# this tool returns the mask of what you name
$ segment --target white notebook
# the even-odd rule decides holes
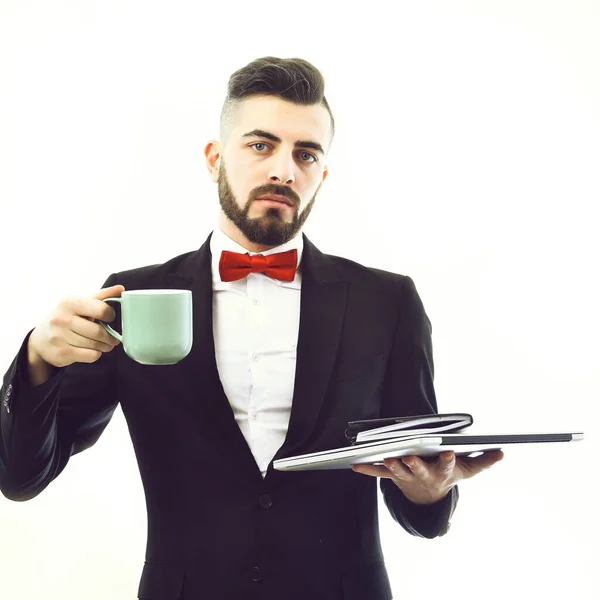
[[[458,455],[472,455],[491,450],[542,443],[566,443],[584,439],[582,432],[545,433],[476,434],[469,431],[449,434],[440,433],[426,434],[417,434],[413,437],[393,440],[386,440],[357,444],[346,447],[279,459],[273,462],[274,469],[284,471],[307,470],[349,469],[355,464],[383,464],[384,458],[397,458],[405,456],[436,456],[442,452],[452,450]]]

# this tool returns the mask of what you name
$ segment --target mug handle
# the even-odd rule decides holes
[[[117,332],[106,323],[100,320],[96,321],[110,334],[122,343],[123,341],[122,335]],[[122,299],[118,297],[108,298],[103,300],[104,302],[108,302],[112,301],[120,303]]]

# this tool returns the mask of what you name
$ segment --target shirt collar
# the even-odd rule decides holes
[[[226,250],[243,254],[249,253],[252,256],[258,254],[268,255],[293,249],[297,249],[298,255],[297,269],[294,280],[290,282],[270,278],[263,274],[270,281],[282,287],[287,287],[296,289],[300,289],[301,279],[301,270],[300,268],[303,250],[303,237],[300,231],[294,238],[283,244],[262,252],[253,252],[248,250],[230,238],[217,226],[213,231],[210,241],[211,261],[213,289],[229,289],[233,284],[246,286],[246,278],[230,282],[222,282],[219,273],[219,262],[222,250]]]

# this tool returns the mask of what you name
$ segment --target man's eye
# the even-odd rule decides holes
[[[309,162],[314,163],[312,162],[317,162],[317,158],[315,156],[308,152],[304,151],[302,151],[301,154],[305,154],[309,156],[314,160],[310,161],[306,161],[304,162]]]
[[[318,159],[313,155],[310,153],[305,151],[301,151],[301,154],[306,155],[312,158],[312,160],[303,160],[303,162],[312,163],[317,162]],[[250,145],[250,147],[262,146],[266,148],[268,148],[268,146],[264,143],[262,143],[258,142],[260,143],[255,143]],[[259,153],[263,153],[257,148],[256,148]]]

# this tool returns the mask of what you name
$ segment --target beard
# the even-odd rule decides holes
[[[298,215],[299,199],[287,186],[268,185],[255,189],[242,209],[238,205],[228,180],[223,160],[222,158],[218,176],[218,190],[220,205],[225,214],[250,242],[267,246],[279,246],[290,240],[300,231],[307,219],[313,207],[318,191],[317,190],[301,214]],[[248,217],[249,210],[256,198],[266,194],[281,195],[289,199],[293,204],[293,217],[291,222],[286,222],[283,217],[288,208],[280,208],[270,207],[259,217],[252,218]]]

